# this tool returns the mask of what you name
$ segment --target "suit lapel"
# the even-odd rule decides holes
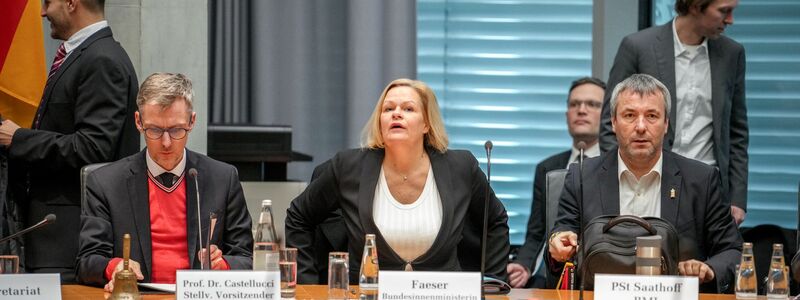
[[[657,36],[656,41],[652,46],[654,51],[658,66],[659,73],[658,78],[667,88],[670,92],[671,96],[671,108],[669,119],[670,122],[666,139],[668,140],[664,145],[664,149],[671,149],[675,135],[674,133],[676,114],[677,101],[676,86],[674,39],[672,28],[673,21],[661,26],[659,34]]]
[[[673,157],[666,151],[662,152],[663,156],[662,167],[661,194],[661,218],[677,226],[678,215],[681,193],[681,187],[682,177]]]
[[[381,165],[384,154],[383,150],[366,150],[364,157],[364,162],[361,168],[358,199],[359,217],[365,234],[373,233],[382,238],[379,241],[383,240],[373,218],[373,210],[375,191],[380,174]]]
[[[438,191],[440,196],[442,208],[442,220],[440,228],[433,243],[429,249],[415,260],[421,262],[431,257],[440,249],[447,238],[445,235],[446,232],[452,232],[451,226],[454,222],[451,220],[454,216],[455,199],[453,199],[454,192],[441,192],[444,191],[455,191],[452,179],[453,177],[450,169],[444,158],[444,154],[438,152],[432,149],[426,149],[430,159],[433,174],[427,176],[434,176]]]
[[[602,166],[602,170],[599,175],[600,180],[599,193],[601,198],[602,214],[605,215],[618,215],[620,212],[619,201],[620,203],[619,194],[618,165],[618,148],[615,148],[607,153],[603,159]],[[584,179],[584,185],[588,184]]]
[[[144,273],[150,274],[149,270],[152,270],[152,256],[150,222],[148,183],[147,169],[145,159],[146,152],[144,149],[134,161],[131,167],[131,173],[126,180],[126,184],[130,197],[129,199],[133,214],[134,223],[136,230],[135,236],[140,248],[144,259]]]
[[[186,150],[187,160],[185,171],[186,173],[186,219],[188,254],[189,262],[192,269],[199,268],[195,266],[199,266],[199,261],[196,262],[196,255],[199,250],[198,232],[197,199],[197,186],[194,179],[188,176],[188,171],[192,168],[197,169],[197,181],[204,181],[202,179],[206,172],[197,167],[197,160],[191,151]],[[200,187],[200,194],[204,193],[202,185]],[[202,214],[201,216],[201,221],[203,221]]]
[[[714,122],[712,122],[714,143],[716,144],[720,143],[719,137],[721,137],[721,122],[717,120],[723,120],[722,116],[724,109],[725,101],[724,97],[726,84],[725,79],[728,77],[725,72],[728,68],[725,67],[723,56],[724,54],[717,41],[709,39],[708,44],[709,67],[711,75],[712,99],[712,115]]]

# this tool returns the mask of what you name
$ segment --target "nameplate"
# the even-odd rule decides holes
[[[474,272],[438,272],[416,271],[411,272],[401,271],[380,271],[379,274],[378,300],[401,299],[450,299],[479,300],[481,297],[481,280],[480,273]]]
[[[61,300],[60,274],[2,274],[0,277],[0,299],[17,299],[21,300],[30,299],[52,299]]]
[[[695,300],[699,298],[698,284],[698,277],[678,276],[615,275],[607,274],[595,274],[594,299],[599,300],[688,300]]]
[[[280,272],[254,271],[211,271],[189,270],[178,270],[176,276],[176,299],[180,300],[215,299],[243,299],[272,300],[280,299]]]

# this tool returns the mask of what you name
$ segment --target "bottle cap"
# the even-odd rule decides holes
[[[262,206],[266,205],[270,205],[271,207],[272,201],[273,200],[266,199],[264,200],[262,200]]]

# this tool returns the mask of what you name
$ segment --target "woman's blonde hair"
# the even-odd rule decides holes
[[[384,148],[385,144],[381,131],[381,123],[380,118],[382,111],[382,107],[388,92],[392,88],[405,86],[414,89],[420,97],[422,105],[425,122],[429,129],[424,138],[426,145],[432,147],[440,152],[446,152],[448,145],[448,139],[435,94],[429,86],[421,81],[402,78],[393,81],[386,86],[381,95],[376,105],[374,110],[362,131],[362,147],[367,148]]]

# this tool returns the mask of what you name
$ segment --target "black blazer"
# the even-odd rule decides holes
[[[144,282],[151,281],[152,257],[147,169],[145,160],[146,150],[94,171],[87,179],[87,202],[82,211],[81,222],[80,249],[78,255],[76,273],[78,281],[83,284],[102,285],[107,282],[104,276],[106,266],[113,257],[122,257],[122,238],[125,233],[131,233],[131,258],[141,264]],[[198,172],[199,191],[201,195],[201,220],[204,237],[208,234],[210,212],[216,213],[217,221],[212,242],[221,249],[224,258],[232,269],[251,269],[253,243],[252,224],[236,169],[232,166],[187,150],[186,171],[194,167]],[[197,241],[196,182],[186,175],[186,211],[188,255],[193,270],[199,268],[199,260],[195,257],[200,248]]]
[[[514,262],[522,265],[532,272],[535,268],[534,264],[541,249],[543,248],[546,237],[546,209],[545,211],[546,198],[545,194],[546,188],[546,174],[550,171],[560,169],[565,169],[569,161],[571,150],[568,150],[549,157],[537,164],[534,177],[533,194],[533,199],[531,205],[531,211],[528,222],[525,242],[519,249],[516,258]]]
[[[350,255],[350,280],[357,280],[366,233],[376,233],[381,270],[402,270],[405,263],[384,240],[372,217],[374,194],[384,154],[383,149],[354,149],[341,152],[331,159],[331,163],[291,204],[287,211],[286,226],[287,246],[299,248],[298,274],[316,280],[316,276],[313,263],[315,254],[312,249],[315,228],[328,218],[333,211],[340,209],[347,229],[348,247]],[[461,150],[449,150],[444,154],[428,148],[428,153],[442,201],[443,218],[441,228],[431,248],[423,255],[411,263],[414,270],[468,271],[480,271],[479,265],[466,266],[459,261],[459,252],[466,251],[476,257],[480,257],[480,229],[483,223],[483,213],[487,181],[476,160],[469,152]],[[489,211],[486,275],[505,280],[507,258],[509,247],[507,216],[502,203],[492,194]],[[458,243],[469,240],[470,249],[461,249]]]
[[[708,46],[712,91],[712,119],[714,152],[720,172],[722,185],[721,198],[724,204],[731,204],[746,210],[747,206],[748,156],[749,133],[745,99],[745,51],[742,45],[724,35],[716,39],[709,39]],[[675,139],[677,100],[672,22],[663,25],[649,28],[625,37],[619,47],[609,77],[601,118],[600,139],[601,150],[607,151],[616,146],[617,142],[611,124],[611,115],[609,101],[613,88],[620,82],[635,73],[645,73],[653,76],[663,83],[671,93],[671,108],[668,131],[663,144],[664,150],[671,150]]]
[[[73,50],[45,86],[39,129],[19,129],[14,135],[9,154],[14,174],[15,197],[19,199],[18,203],[26,203],[23,212],[25,227],[36,223],[49,213],[56,213],[59,224],[43,228],[25,238],[27,267],[74,268],[80,224],[80,168],[91,163],[114,161],[140,151],[139,135],[134,123],[135,100],[138,90],[138,83],[134,69],[124,49],[114,39],[110,28],[104,28],[92,35],[79,46]]]
[[[714,270],[716,283],[701,285],[701,292],[728,292],[732,290],[735,277],[734,266],[741,260],[742,238],[734,223],[727,206],[722,203],[719,188],[719,177],[717,169],[697,161],[680,156],[664,150],[661,181],[661,218],[672,224],[676,228],[679,238],[679,261],[694,259],[704,262]],[[618,167],[618,149],[614,148],[598,157],[585,160],[583,168],[583,207],[582,216],[585,224],[595,217],[602,215],[619,215],[620,211]],[[579,192],[579,171],[577,167],[571,166],[566,176],[565,185],[561,197],[554,232],[561,231],[579,232],[579,210],[576,196]],[[676,190],[675,197],[669,197],[672,189]]]

